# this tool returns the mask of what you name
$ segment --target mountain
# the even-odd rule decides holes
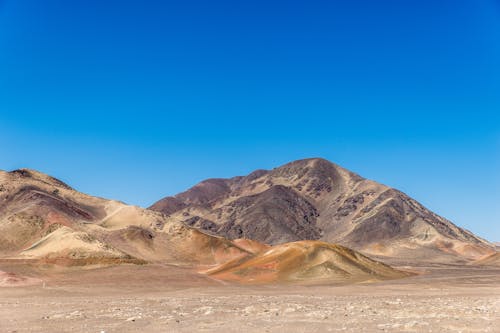
[[[129,205],[116,201],[94,197],[78,192],[59,180],[34,170],[22,169],[9,172],[0,171],[0,258],[41,260],[51,262],[65,263],[70,259],[73,264],[139,262],[165,262],[183,264],[214,264],[225,260],[225,256],[230,257],[249,253],[227,240],[206,234],[177,222],[168,221],[164,214]]]
[[[14,263],[47,267],[132,264],[153,264],[185,266],[192,269],[193,275],[199,270],[215,279],[244,283],[289,281],[294,282],[320,281],[347,282],[368,281],[404,277],[409,275],[343,247],[317,242],[284,244],[273,247],[257,241],[238,237],[232,240],[205,232],[203,228],[210,229],[213,222],[200,217],[179,215],[192,220],[188,224],[197,225],[199,229],[159,212],[128,205],[121,202],[90,196],[79,192],[57,179],[33,170],[21,169],[10,172],[0,171],[0,286],[37,284],[42,280],[2,271]],[[306,199],[284,186],[276,186],[268,189],[262,196],[248,196],[236,201],[235,209],[242,209],[241,214],[250,220],[263,215],[269,216],[268,224],[273,227],[275,241],[285,240],[287,233],[292,232],[300,237],[319,236],[317,229],[312,223],[318,217],[315,208]],[[184,209],[190,205],[202,205],[228,190],[223,181],[208,186],[190,201],[189,197],[170,200],[164,208],[168,210]],[[289,221],[280,221],[282,210],[294,212]],[[263,269],[273,277],[264,280],[257,276]],[[247,225],[248,230],[253,230],[251,225]],[[240,280],[229,277],[240,276]],[[275,203],[269,206],[269,200]]]
[[[257,170],[246,176],[240,176],[228,179],[208,179],[177,195],[163,198],[149,208],[168,215],[168,221],[175,221],[231,239],[244,237],[273,245],[302,240],[319,240],[343,245],[361,251],[366,254],[402,260],[452,260],[475,259],[494,252],[491,244],[429,210],[416,201],[400,191],[364,178],[324,159],[315,158],[295,161],[271,170]]]

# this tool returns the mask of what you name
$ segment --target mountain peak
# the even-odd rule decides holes
[[[308,239],[317,239],[341,244],[374,255],[405,258],[417,255],[424,258],[456,256],[472,258],[490,253],[494,246],[427,209],[403,193],[362,177],[323,158],[308,158],[290,162],[269,171],[256,170],[247,176],[205,181],[174,197],[162,199],[150,208],[170,214],[174,220],[204,221],[193,225],[202,228],[207,227],[210,231],[225,237],[234,238],[242,237],[273,244]],[[166,212],[161,206],[168,207]]]
[[[23,180],[29,179],[42,182],[46,184],[67,189],[72,189],[70,186],[58,179],[36,170],[32,169],[25,168],[16,169],[11,171],[7,173],[11,179],[15,179],[23,181]]]

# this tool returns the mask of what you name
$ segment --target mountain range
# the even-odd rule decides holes
[[[412,274],[393,268],[380,261],[397,264],[427,262],[470,262],[488,257],[487,262],[496,262],[497,255],[493,245],[430,211],[402,192],[363,178],[324,159],[307,159],[292,162],[272,170],[257,170],[246,176],[223,179],[209,179],[178,195],[162,199],[147,209],[81,193],[59,180],[35,170],[21,169],[8,172],[0,171],[0,262],[28,262],[37,264],[67,266],[133,264],[165,264],[189,267],[215,279],[244,283],[258,283],[284,281],[369,281],[404,277]]]

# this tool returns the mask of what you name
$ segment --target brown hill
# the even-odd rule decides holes
[[[200,232],[181,223],[168,220],[164,214],[147,210],[115,201],[89,196],[76,191],[57,179],[32,170],[23,169],[10,172],[0,171],[0,258],[13,258],[49,261],[61,263],[70,262],[83,264],[92,263],[160,261],[170,263],[193,264],[213,264],[221,262],[227,256],[247,255],[249,252],[225,239]]]
[[[204,272],[217,279],[245,283],[294,282],[316,282],[327,281],[332,282],[357,281],[373,281],[398,278],[409,276],[409,273],[399,271],[342,246],[335,245],[317,241],[299,241],[277,245],[256,254],[233,260]]]
[[[383,256],[400,260],[454,260],[458,258],[474,259],[494,252],[491,244],[432,212],[400,191],[361,177],[324,159],[308,159],[292,162],[270,171],[258,170],[246,176],[227,179],[211,179],[201,182],[190,189],[173,197],[166,197],[149,208],[169,215],[169,221],[181,222],[230,239],[243,237],[267,243],[276,244],[299,240],[320,240],[344,245],[372,255]]]

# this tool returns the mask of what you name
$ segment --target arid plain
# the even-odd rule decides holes
[[[258,170],[245,177],[207,180],[176,196],[162,199],[148,209],[83,194],[56,179],[37,171],[24,169],[0,173],[0,332],[331,332],[500,332],[500,265],[497,245],[480,238],[433,213],[403,193],[366,179],[323,159],[308,159],[290,163],[270,171]]]
[[[32,286],[0,289],[1,332],[268,332],[500,332],[500,269],[492,267],[464,268],[456,267],[422,268],[423,275],[377,283],[318,285],[275,285],[245,286],[222,283],[195,275],[185,269],[152,265],[139,266],[126,265],[83,271],[79,269],[72,272],[43,278],[45,286],[41,283]]]

